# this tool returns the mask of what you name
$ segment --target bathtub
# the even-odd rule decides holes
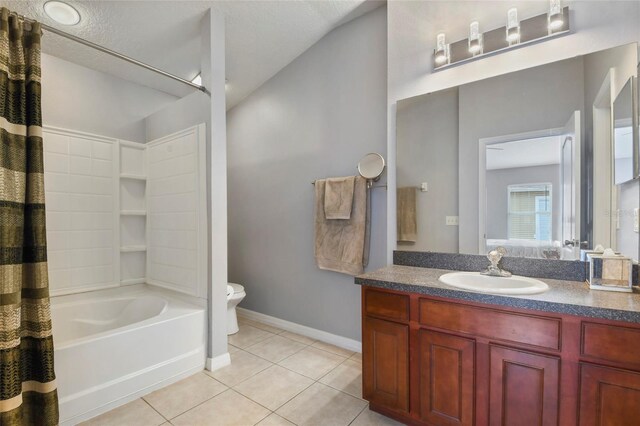
[[[206,308],[189,302],[171,292],[144,285],[139,285],[51,298],[51,308],[55,351],[54,356],[60,406],[60,424],[73,425],[130,401],[138,397],[203,369],[205,364],[206,320]]]

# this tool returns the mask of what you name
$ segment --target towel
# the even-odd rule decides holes
[[[324,200],[324,210],[326,219],[350,219],[351,215],[355,182],[355,176],[349,176],[351,177],[330,178],[326,180]]]
[[[417,238],[416,198],[416,187],[405,187],[397,189],[397,242],[416,242]]]
[[[357,275],[363,273],[368,262],[369,220],[366,183],[366,179],[359,176],[355,178],[353,202],[350,219],[326,219],[324,206],[326,187],[326,180],[316,180],[315,185],[315,248],[314,252],[317,266],[321,269],[330,270],[351,275]]]

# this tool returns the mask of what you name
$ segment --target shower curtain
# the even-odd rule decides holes
[[[40,25],[25,23],[2,7],[0,25],[0,425],[55,425],[58,421],[58,405],[54,371],[47,266],[41,112]]]

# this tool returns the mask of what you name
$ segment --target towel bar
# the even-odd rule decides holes
[[[387,185],[385,184],[383,185],[374,185],[368,186],[368,189],[375,188],[383,188],[387,189]],[[316,181],[312,181],[311,184],[314,185],[315,185]]]

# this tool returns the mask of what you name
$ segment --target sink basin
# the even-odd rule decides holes
[[[507,278],[482,275],[477,272],[454,272],[442,275],[439,279],[439,281],[450,286],[461,289],[484,293],[512,295],[527,295],[543,293],[549,289],[547,284],[536,279],[519,276],[512,276]]]

